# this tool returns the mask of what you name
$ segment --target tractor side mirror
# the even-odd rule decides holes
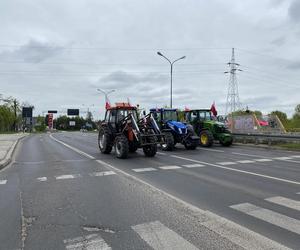
[[[143,115],[146,116],[146,112],[147,111],[143,110]]]

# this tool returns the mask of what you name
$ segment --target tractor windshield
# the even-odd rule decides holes
[[[164,120],[166,121],[170,120],[177,121],[177,114],[176,110],[165,110],[164,113]]]
[[[209,111],[200,111],[199,114],[199,119],[202,120],[213,120],[211,114],[211,112]]]
[[[117,120],[120,121],[126,117],[130,114],[133,114],[134,119],[137,121],[137,114],[136,110],[133,109],[133,110],[126,109],[122,110],[124,109],[119,109],[118,111],[118,115]]]

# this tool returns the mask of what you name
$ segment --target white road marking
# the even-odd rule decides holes
[[[200,223],[202,225],[206,227],[212,231],[215,232],[223,237],[240,246],[245,249],[281,249],[279,250],[286,249],[290,249],[266,237],[248,229],[238,224],[220,216],[213,214],[210,220]],[[209,213],[211,212],[206,212]]]
[[[241,212],[246,213],[246,214],[262,220],[290,231],[295,233],[300,234],[300,221],[296,219],[292,218],[289,217],[273,211],[271,210],[262,208],[249,203],[241,203],[243,204],[239,204],[230,206],[232,208]]]
[[[218,165],[200,161],[188,158],[175,155],[169,155],[172,157],[189,161],[202,164],[206,164],[206,165],[231,171],[233,171],[250,175],[257,176],[269,179],[275,180],[292,184],[300,185],[300,182],[298,182],[286,179],[280,178],[275,177],[266,175],[260,174],[253,172],[237,169],[232,168]]]
[[[295,155],[293,156],[290,157],[296,158],[300,158],[300,155]]]
[[[270,162],[274,160],[270,159],[263,158],[261,159],[256,159],[253,161],[260,162]]]
[[[229,240],[237,245],[247,249],[290,249],[259,234],[254,232],[231,221],[217,215],[211,212],[203,210],[198,207],[187,202],[165,191],[158,188],[151,184],[108,163],[104,161],[100,160],[96,160],[101,166],[105,166],[136,181],[165,196],[177,202],[196,215],[200,218],[206,217],[207,219],[206,223],[213,222],[212,225],[202,224],[212,231],[217,233],[221,236]],[[209,165],[215,165],[213,164],[206,164]]]
[[[215,164],[225,165],[223,166],[230,165],[234,165],[238,163],[235,162],[219,162]]]
[[[204,167],[207,167],[205,165],[199,164],[185,164],[187,165],[182,165],[183,167],[190,168]]]
[[[68,179],[72,179],[80,177],[80,175],[78,174],[74,175],[62,175],[54,177],[56,178],[56,180]]]
[[[164,166],[158,167],[163,170],[168,170],[179,169],[182,167],[174,165],[172,166]]]
[[[96,234],[91,234],[83,237],[79,237],[72,239],[68,239],[64,240],[65,246],[66,244],[66,249],[75,250],[83,250],[81,249],[90,250],[111,250],[112,248],[104,241],[100,235]]]
[[[155,171],[158,169],[152,168],[139,168],[135,169],[132,169],[132,171],[137,172],[144,172]]]
[[[226,152],[222,150],[212,149],[200,147],[199,147],[196,149],[202,150],[214,152],[219,152],[223,153]]]
[[[292,158],[290,157],[276,157],[272,159],[281,160],[292,160]]]
[[[172,230],[165,226],[158,221],[154,221],[156,222],[151,222],[134,226],[132,226],[132,229],[146,242],[155,250],[197,250],[197,248],[189,242]]]
[[[265,199],[267,201],[283,206],[300,211],[300,201],[294,200],[279,196],[275,197],[273,197]]]
[[[155,154],[162,155],[166,155],[166,153],[158,152]]]
[[[38,177],[37,180],[41,182],[47,181],[47,177]]]
[[[67,144],[55,138],[50,134],[50,138],[51,138],[57,142],[61,144],[70,149],[71,149],[76,152],[90,159],[95,159],[94,157],[74,147],[69,145],[70,144]]]
[[[237,161],[239,163],[246,164],[250,163],[254,163],[256,161],[250,160],[241,160]]]
[[[256,157],[266,157],[264,156],[251,154],[243,153],[232,152],[232,154],[245,156]]]
[[[100,176],[114,175],[117,174],[113,171],[104,171],[102,172],[95,172],[88,174],[91,176],[97,177]]]
[[[0,180],[0,185],[3,185],[7,183],[7,180]]]

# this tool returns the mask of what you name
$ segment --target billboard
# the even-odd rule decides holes
[[[69,121],[69,126],[75,126],[76,124],[76,122],[74,121]]]
[[[70,116],[79,116],[79,109],[68,109],[67,111],[67,115]]]
[[[31,107],[22,107],[22,117],[24,118],[28,117],[32,117],[32,112],[33,108]]]
[[[49,111],[47,112],[52,114],[57,113],[57,110],[47,110]]]

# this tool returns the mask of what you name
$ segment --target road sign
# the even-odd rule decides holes
[[[32,117],[32,109],[34,108],[30,107],[22,107],[22,117],[24,118],[28,117]]]
[[[54,114],[50,113],[48,115],[48,125],[49,129],[53,129],[53,115]]]
[[[68,109],[67,111],[67,115],[70,116],[79,116],[79,109]]]
[[[53,113],[51,114],[56,113],[59,111],[55,110],[49,110],[48,113]]]
[[[76,124],[76,122],[74,121],[69,121],[69,126],[75,126]]]

